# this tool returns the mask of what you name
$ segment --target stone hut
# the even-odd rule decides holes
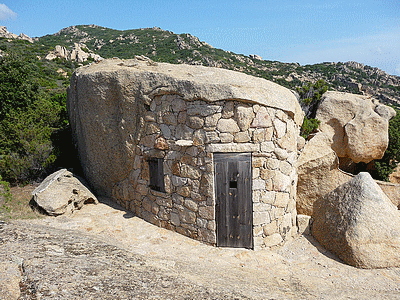
[[[111,59],[80,68],[72,76],[67,102],[70,120],[85,175],[97,194],[110,197],[127,209],[149,222],[212,245],[258,249],[282,244],[297,232],[296,221],[296,196],[297,176],[295,165],[297,158],[297,139],[303,117],[303,113],[294,95],[289,90],[269,81],[229,70],[197,66],[155,63],[142,56],[132,60]]]

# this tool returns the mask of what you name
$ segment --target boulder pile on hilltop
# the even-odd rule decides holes
[[[100,55],[93,53],[89,50],[85,44],[74,43],[73,49],[69,50],[65,47],[58,45],[55,48],[55,50],[50,52],[45,58],[45,59],[49,60],[53,60],[57,58],[61,58],[72,61],[75,61],[79,63],[82,63],[88,60],[91,60],[97,62],[102,60],[103,59]]]
[[[0,37],[6,38],[9,39],[13,39],[26,40],[33,44],[34,41],[35,40],[28,36],[23,33],[22,33],[19,35],[13,34],[15,33],[8,32],[7,27],[3,26],[0,26]]]

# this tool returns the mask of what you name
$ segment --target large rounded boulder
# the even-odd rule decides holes
[[[349,158],[356,163],[362,162],[367,163],[373,160],[382,158],[388,146],[389,139],[388,134],[388,124],[390,119],[396,115],[395,110],[376,101],[366,96],[331,91],[325,93],[323,97],[316,113],[316,118],[321,121],[319,128],[323,132],[330,138],[332,149],[337,153],[338,157],[345,157]]]
[[[400,266],[400,212],[369,174],[363,171],[346,183],[340,186],[315,202],[314,209],[314,221],[312,227],[312,234],[322,246],[334,253],[345,262],[353,266],[363,268],[383,268]]]
[[[339,161],[335,152],[331,149],[329,137],[324,132],[320,132],[307,142],[300,155],[297,162],[298,181],[297,188],[297,202],[296,200],[297,213],[305,215],[312,216],[313,212],[314,202],[343,183],[351,179],[351,175],[345,173],[339,170]]]

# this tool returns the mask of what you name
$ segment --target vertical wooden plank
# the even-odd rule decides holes
[[[252,174],[251,157],[250,155],[246,157],[246,161],[243,161],[241,171],[241,183],[243,186],[241,197],[241,203],[243,204],[242,209],[242,214],[241,231],[243,236],[244,242],[244,247],[253,249],[253,240],[252,231],[253,233],[252,226],[253,228],[252,219],[253,214],[252,207],[253,206],[252,199]]]
[[[217,246],[227,246],[227,241],[226,220],[225,218],[226,214],[226,172],[225,163],[220,161],[220,157],[216,156],[215,159],[215,171],[216,205],[216,213],[217,235]]]
[[[238,243],[237,247],[246,247],[246,238],[245,240],[246,233],[244,230],[243,224],[244,220],[244,215],[245,203],[243,200],[245,192],[245,188],[243,180],[243,169],[245,166],[245,161],[243,161],[243,157],[241,155],[241,159],[238,162],[238,197],[239,207],[238,218],[239,220],[238,225],[239,229],[238,236]]]
[[[238,224],[239,205],[237,195],[237,190],[238,168],[238,161],[234,160],[235,159],[231,159],[227,162],[228,166],[228,179],[229,189],[228,206],[229,206],[227,219],[229,220],[229,224],[227,228],[228,229],[229,243],[231,247],[235,247],[239,236],[239,222]]]

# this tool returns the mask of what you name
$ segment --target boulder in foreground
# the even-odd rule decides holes
[[[62,169],[48,176],[32,193],[33,199],[39,207],[45,210],[47,214],[56,216],[82,208],[83,204],[93,203],[97,204],[98,200],[81,181],[81,180],[66,169]]]
[[[315,219],[312,228],[312,234],[322,246],[331,251],[348,264],[360,268],[384,268],[400,266],[400,212],[389,199],[368,173],[362,172],[346,183],[340,186],[315,203],[314,212]]]

